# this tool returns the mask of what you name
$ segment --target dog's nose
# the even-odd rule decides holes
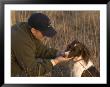
[[[70,52],[71,51],[66,51],[65,54],[65,56],[68,56]]]

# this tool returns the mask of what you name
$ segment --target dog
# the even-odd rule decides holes
[[[70,60],[74,62],[74,63],[71,70],[73,78],[74,77],[100,77],[100,73],[99,72],[96,68],[92,61],[91,62],[91,57],[90,52],[85,45],[77,40],[74,40],[73,42],[68,45],[65,51],[67,54],[68,52],[68,58],[73,58]]]

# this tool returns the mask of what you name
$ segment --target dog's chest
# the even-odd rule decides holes
[[[82,74],[85,69],[86,71],[89,67],[93,66],[93,64],[90,60],[87,65],[86,65],[84,61],[80,61],[75,63],[74,63],[73,67],[71,71],[71,75],[75,77],[81,77]]]

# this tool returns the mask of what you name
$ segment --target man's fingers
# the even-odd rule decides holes
[[[75,58],[73,57],[69,58],[71,59]]]
[[[72,57],[67,59],[69,59],[69,60],[74,58]]]
[[[69,58],[65,58],[65,60],[69,60],[73,58],[73,57]]]

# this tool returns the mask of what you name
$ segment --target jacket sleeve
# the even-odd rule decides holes
[[[35,55],[36,53],[36,58],[50,59],[54,59],[55,58],[58,51],[59,50],[52,48],[47,47],[49,46],[44,45],[40,42],[37,42],[36,45],[36,51]]]
[[[17,62],[18,64],[28,76],[42,76],[47,73],[51,71],[53,66],[49,59],[46,59],[42,60],[42,62],[37,61],[35,57],[36,57],[35,54],[35,48],[33,43],[30,42],[32,41],[28,39],[30,38],[25,38],[23,37],[28,37],[27,35],[19,33],[13,33],[11,36],[11,49],[13,49],[14,54],[16,57]]]

